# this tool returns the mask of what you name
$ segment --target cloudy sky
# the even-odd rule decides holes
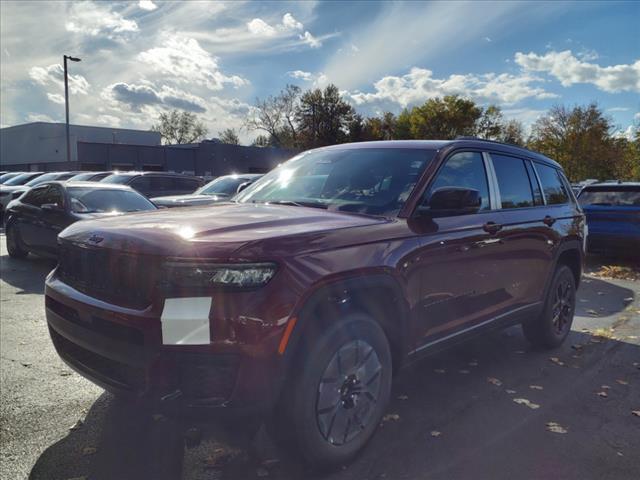
[[[196,112],[208,126],[210,137],[227,127],[239,128],[254,99],[276,93],[288,82],[307,88],[335,82],[360,113],[372,115],[385,110],[396,112],[436,96],[459,94],[470,97],[482,104],[500,104],[507,117],[518,119],[529,125],[555,102],[570,105],[597,101],[622,132],[640,119],[640,2],[475,2],[388,3],[380,2],[183,2],[179,3],[144,0],[128,2],[3,1],[0,5],[1,39],[0,123],[3,127],[33,121],[64,121],[64,103],[61,60],[64,53],[83,59],[70,65],[71,123],[147,129],[163,110],[177,108]],[[241,131],[245,142],[256,136],[256,132]]]

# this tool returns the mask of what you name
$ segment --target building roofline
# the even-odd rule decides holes
[[[95,129],[99,129],[113,131],[115,130],[120,131],[138,132],[147,133],[153,133],[159,135],[161,134],[150,130],[146,130],[127,128],[115,127],[111,127],[88,125],[70,124],[70,127],[88,128]],[[31,122],[15,125],[4,127],[0,130],[4,130],[35,125],[59,125],[64,127],[66,123],[60,122],[45,122],[40,121],[36,122]]]

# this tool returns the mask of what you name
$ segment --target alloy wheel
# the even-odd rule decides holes
[[[342,346],[333,356],[323,374],[318,387],[316,406],[316,418],[321,434],[329,444],[338,446],[348,443],[360,434],[371,422],[376,403],[380,394],[382,365],[374,348],[363,340],[354,340]]]

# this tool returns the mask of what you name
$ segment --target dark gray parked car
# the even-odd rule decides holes
[[[117,172],[100,181],[104,183],[127,185],[149,198],[164,195],[181,195],[191,193],[203,185],[203,180],[197,177],[174,173],[164,172]]]
[[[158,206],[169,207],[167,208],[203,205],[221,202],[229,199],[237,193],[251,184],[261,177],[263,174],[235,174],[216,178],[199,189],[190,195],[180,195],[156,197],[150,199]]]

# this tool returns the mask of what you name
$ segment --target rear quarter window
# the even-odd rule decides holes
[[[640,207],[640,186],[635,188],[615,188],[605,189],[601,188],[595,189],[585,189],[579,194],[578,201],[582,207],[591,205],[598,206],[615,206]]]
[[[539,178],[544,196],[548,205],[565,204],[569,202],[569,195],[557,169],[549,166],[534,162],[534,166]]]

